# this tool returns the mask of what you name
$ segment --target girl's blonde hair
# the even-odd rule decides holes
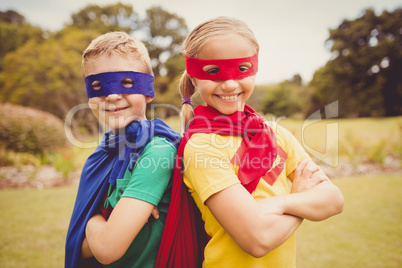
[[[95,59],[100,56],[104,55],[111,56],[116,54],[125,58],[129,61],[139,61],[143,63],[144,70],[149,74],[153,74],[151,64],[150,58],[147,50],[144,44],[140,41],[136,39],[124,32],[109,32],[94,39],[86,49],[83,54],[82,59],[82,74],[85,78],[87,75],[87,66],[90,61]]]
[[[250,40],[250,45],[254,47],[256,51],[256,55],[259,51],[259,45],[253,33],[243,21],[234,18],[224,17],[216,17],[218,18],[211,19],[200,24],[188,35],[182,45],[182,52],[189,57],[196,58],[201,50],[204,44],[213,39],[229,35],[238,35]],[[193,85],[188,74],[185,70],[180,81],[179,88],[182,98],[190,98],[196,92],[196,88]],[[194,112],[192,106],[184,103],[181,110],[182,112],[181,117],[184,131],[188,128],[188,123],[194,116]]]

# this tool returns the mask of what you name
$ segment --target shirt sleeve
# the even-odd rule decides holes
[[[145,201],[157,206],[163,195],[167,187],[172,176],[176,154],[176,148],[164,138],[155,137],[145,148],[135,165],[129,181],[121,197],[129,197]]]
[[[219,135],[211,134],[194,134],[185,147],[183,158],[184,169],[184,180],[190,190],[191,191],[195,191],[200,198],[201,202],[203,203],[212,195],[233,185],[240,183],[236,173],[236,168],[230,161],[232,157],[226,147],[233,145],[221,141]]]

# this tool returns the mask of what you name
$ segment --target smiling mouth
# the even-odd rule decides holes
[[[107,109],[103,110],[107,112],[113,112],[111,113],[115,112],[118,112],[126,109],[129,107],[120,107],[122,108]]]
[[[239,94],[233,95],[215,95],[217,96],[223,100],[228,101],[232,101],[237,99],[241,94],[240,92]]]

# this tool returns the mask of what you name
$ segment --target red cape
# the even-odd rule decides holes
[[[277,155],[275,135],[270,127],[264,123],[265,119],[246,104],[244,112],[237,112],[229,116],[222,115],[211,107],[199,106],[195,109],[195,116],[181,142],[177,152],[176,163],[173,178],[172,196],[155,267],[164,268],[201,267],[204,256],[203,252],[209,238],[205,231],[201,215],[183,180],[183,155],[185,146],[192,135],[196,133],[213,133],[221,135],[234,135],[244,137],[242,144],[232,161],[239,166],[238,176],[241,183],[250,193],[254,191],[260,179],[272,166]],[[269,156],[269,161],[264,164],[261,160],[261,167],[252,166],[249,161],[241,161],[249,158],[259,159]]]

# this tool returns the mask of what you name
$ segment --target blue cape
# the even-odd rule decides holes
[[[146,145],[156,136],[165,138],[169,141],[177,148],[181,139],[180,134],[171,129],[169,126],[159,119],[150,120],[135,121],[131,123],[123,130],[118,134],[114,135],[109,131],[105,133],[100,144],[93,153],[87,160],[83,168],[80,180],[76,199],[69,226],[66,239],[65,258],[65,268],[82,267],[103,267],[93,258],[86,260],[82,260],[80,256],[82,243],[85,236],[85,230],[87,222],[95,213],[99,212],[101,202],[108,189],[110,184],[114,185],[116,179],[122,179],[127,168],[132,170],[136,161]]]

